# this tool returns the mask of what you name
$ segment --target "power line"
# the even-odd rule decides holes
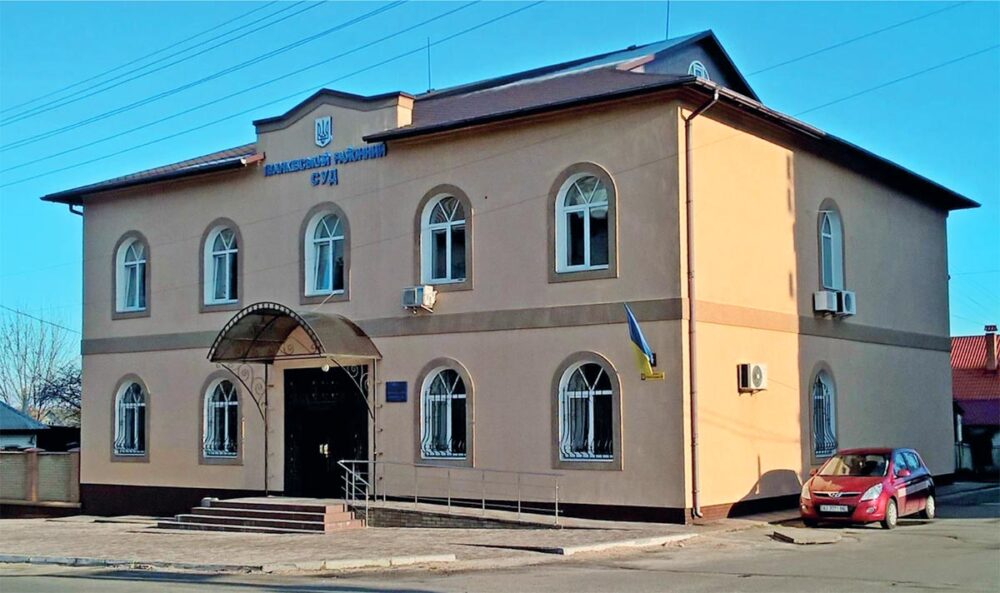
[[[189,51],[188,49],[181,50],[144,66],[132,70],[101,83],[101,85],[117,80],[118,82],[75,97],[69,97],[45,104],[4,120],[0,121],[0,125],[7,125],[28,119],[35,116],[69,104],[74,103],[160,71],[183,62],[187,61],[284,21],[321,6],[319,2],[309,4],[301,10],[284,16],[254,29],[248,31],[190,55],[122,80],[118,80],[123,77],[147,68],[151,65]],[[43,138],[51,136],[60,129],[53,129],[38,135],[26,138],[4,146],[0,150],[5,150],[26,145]],[[243,26],[249,26],[305,3],[300,1],[283,8],[276,12],[263,18]],[[224,36],[236,31],[232,31],[219,36]]]
[[[170,49],[175,48],[201,36],[245,18],[254,13],[265,9],[278,2],[275,0],[247,12],[243,12],[238,16],[184,39],[165,46],[153,52],[144,55],[110,69],[55,90],[21,103],[0,109],[0,114],[22,107],[68,90],[144,60]],[[187,49],[192,49],[200,44]]]
[[[4,305],[0,305],[0,308],[36,321],[62,329],[71,332],[82,335],[80,331],[55,323],[39,317],[34,316],[16,309]]]
[[[769,66],[752,72],[746,76],[750,77],[797,62],[850,44],[885,32],[935,15],[971,3],[966,1],[950,5],[940,9],[902,21],[881,28],[834,44]]]
[[[276,99],[206,123],[140,144],[85,161],[52,170],[6,183],[0,186],[5,187],[22,183],[26,181],[100,161],[209,127],[228,120],[245,115],[262,108],[293,98],[298,97],[313,90],[318,86],[323,87],[425,50],[427,45],[423,44],[418,48],[404,52],[392,57],[352,72]],[[431,46],[439,45],[455,38],[544,3],[543,1],[537,1],[470,27],[431,43]],[[345,53],[352,53],[379,42],[375,41]],[[470,3],[450,12],[456,12],[475,3]],[[382,40],[395,36],[391,34]]]
[[[912,73],[889,81],[885,83],[872,87],[863,90],[834,101],[814,107],[798,113],[797,115],[801,115],[839,103],[886,87],[956,63],[991,51],[1000,48],[1000,44],[993,45],[961,56]]]
[[[349,20],[309,37],[200,79],[144,99],[126,106],[52,132],[51,136],[106,118],[161,99],[260,62],[295,48],[403,5],[403,0],[394,2]],[[262,87],[334,60],[389,38],[389,36],[350,51],[320,61],[304,68],[290,72],[276,78],[175,113],[166,117],[154,119],[124,131],[115,133],[100,139],[87,142],[38,159],[29,160],[0,170],[3,173],[22,168],[117,138],[139,130],[147,129],[151,125],[161,123]],[[461,10],[475,3],[473,2],[403,30],[401,33]],[[9,149],[0,147],[1,152]]]

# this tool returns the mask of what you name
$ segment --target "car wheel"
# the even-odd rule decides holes
[[[817,527],[819,523],[816,519],[807,518],[803,518],[802,521],[805,527],[812,528],[813,528]]]
[[[925,508],[921,513],[921,517],[925,519],[932,520],[935,518],[936,512],[936,503],[935,499],[933,495],[928,495]]]
[[[881,522],[881,526],[885,529],[892,529],[896,527],[898,522],[898,512],[897,505],[895,500],[890,499],[887,503],[885,514],[885,518]]]

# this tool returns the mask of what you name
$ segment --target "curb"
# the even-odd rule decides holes
[[[435,563],[453,562],[457,560],[455,554],[439,554],[360,559],[345,559],[276,563],[257,565],[209,564],[195,563],[71,557],[16,555],[0,555],[0,564],[19,564],[56,565],[80,567],[111,567],[146,570],[159,570],[164,569],[211,572],[271,573],[278,572],[337,570],[348,570],[370,568],[386,568]]]
[[[607,551],[612,550],[632,548],[660,546],[683,541],[698,537],[699,534],[688,533],[664,536],[658,536],[652,537],[584,545],[560,547],[540,547],[531,549],[539,552],[567,556],[582,553]]]
[[[373,568],[384,568],[423,564],[453,562],[457,560],[455,554],[438,554],[436,555],[424,555],[358,559],[344,559],[304,562],[295,562],[266,564],[260,567],[261,572],[268,573],[298,571],[313,571],[324,570],[331,571]]]

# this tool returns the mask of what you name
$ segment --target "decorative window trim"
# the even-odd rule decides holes
[[[149,454],[151,446],[150,429],[151,400],[150,393],[146,385],[138,375],[132,374],[126,374],[116,384],[111,400],[110,461],[115,462],[132,462],[145,463],[149,461]],[[122,454],[117,452],[116,445],[118,434],[119,409],[118,404],[126,389],[134,383],[139,385],[144,395],[144,421],[143,425],[144,437],[144,452],[135,454]]]
[[[473,290],[474,263],[473,259],[474,229],[474,211],[471,201],[466,193],[456,186],[448,184],[441,184],[434,187],[423,196],[418,204],[415,214],[414,223],[414,269],[413,276],[415,285],[431,284],[440,292]],[[465,213],[465,248],[466,278],[461,281],[440,281],[424,282],[424,261],[425,257],[424,242],[425,228],[424,219],[430,213],[434,200],[449,196],[456,198],[461,204]]]
[[[693,60],[689,65],[688,70],[688,74],[694,76],[707,80],[711,80],[707,67],[699,60]]]
[[[351,259],[351,236],[349,220],[344,211],[333,202],[323,202],[312,207],[304,218],[300,229],[298,245],[298,251],[300,255],[299,276],[299,284],[300,304],[314,304],[349,301],[350,297]],[[312,233],[319,221],[329,213],[339,217],[343,236],[343,249],[344,267],[343,290],[326,293],[315,293],[308,290],[311,275],[310,271],[313,260],[312,254]]]
[[[597,164],[584,162],[575,164],[564,170],[556,179],[551,188],[547,205],[548,212],[547,216],[549,233],[548,250],[549,260],[548,279],[549,283],[614,278],[618,277],[618,240],[617,187],[611,175],[603,168]],[[560,218],[561,209],[560,205],[571,182],[582,175],[596,176],[608,190],[608,263],[606,267],[580,270],[559,271],[559,251],[560,231],[564,223]]]
[[[218,370],[209,375],[203,384],[198,398],[199,412],[199,426],[197,446],[199,464],[206,465],[243,465],[243,453],[245,446],[245,425],[244,404],[245,400],[241,386],[230,372],[223,370]],[[238,404],[237,447],[236,456],[211,456],[205,454],[204,443],[207,426],[206,408],[208,399],[217,384],[225,380],[233,384]]]
[[[604,356],[595,352],[577,352],[566,358],[559,366],[553,376],[551,389],[552,413],[552,464],[554,469],[621,471],[623,467],[622,410],[622,402],[621,379],[616,367]],[[610,379],[612,388],[612,409],[613,453],[612,458],[594,459],[563,459],[561,455],[561,394],[564,381],[571,371],[586,363],[593,363],[602,366]]]
[[[243,296],[245,291],[244,280],[245,245],[238,225],[229,218],[221,217],[214,220],[206,227],[201,240],[199,263],[199,309],[201,313],[221,311],[235,311],[242,308]],[[216,234],[224,228],[232,230],[235,236],[237,248],[237,298],[233,301],[211,302],[208,297],[211,283],[207,280],[212,271],[211,262],[211,244]]]
[[[150,317],[152,296],[150,287],[151,271],[151,253],[148,240],[140,231],[132,230],[123,234],[116,243],[112,252],[111,299],[111,318],[115,320],[146,317]],[[144,264],[145,307],[141,309],[123,309],[122,304],[124,285],[124,279],[121,274],[124,264],[125,251],[134,241],[143,245]]]
[[[475,386],[467,369],[461,363],[454,359],[446,357],[441,357],[431,361],[422,368],[414,385],[420,390],[415,394],[415,413],[414,417],[415,427],[415,451],[414,458],[417,463],[459,467],[475,467]],[[428,383],[442,369],[451,369],[457,371],[465,386],[466,392],[466,452],[464,457],[424,457],[422,452],[423,426],[424,394]]]
[[[839,208],[834,200],[827,198],[820,205],[817,218],[818,276],[818,283],[820,290],[844,290],[846,286],[846,254],[843,218]],[[829,255],[833,257],[832,263],[833,281],[828,285],[824,276],[824,271],[827,255],[827,251],[824,245],[824,222],[829,219],[831,223],[831,250]]]
[[[837,452],[839,445],[839,439],[837,427],[837,406],[838,402],[836,382],[828,363],[818,363],[810,375],[806,390],[809,417],[808,430],[809,456],[813,465],[817,465],[824,462]],[[828,435],[834,442],[820,451],[817,446],[817,434],[816,430],[818,419],[816,415],[816,384],[825,377],[825,384],[830,391],[829,416],[828,428],[832,434]]]

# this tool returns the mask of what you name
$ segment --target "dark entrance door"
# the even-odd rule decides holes
[[[368,459],[368,408],[355,382],[367,390],[367,366],[346,367],[347,371],[334,367],[325,372],[318,368],[285,370],[285,496],[293,496],[342,498],[344,485],[343,470],[337,463],[340,459]]]

